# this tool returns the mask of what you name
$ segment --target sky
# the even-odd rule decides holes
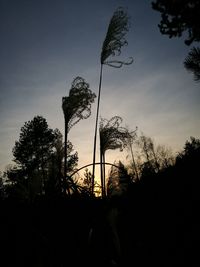
[[[0,34],[1,38],[0,47],[0,170],[3,171],[8,164],[13,163],[12,147],[19,138],[20,130],[26,121],[32,120],[34,116],[40,115],[47,119],[49,127],[53,129],[57,128],[64,134],[64,119],[61,105],[63,96],[67,96],[73,79],[78,76],[83,77],[90,85],[90,89],[97,94],[99,78],[101,50],[109,22],[116,8],[122,6],[128,11],[131,26],[127,36],[128,46],[123,47],[120,59],[125,60],[130,56],[134,58],[133,64],[119,69],[104,66],[100,110],[100,117],[108,119],[117,115],[123,117],[123,124],[134,130],[137,125],[138,133],[142,132],[153,139],[155,143],[170,146],[175,153],[183,149],[185,142],[192,136],[200,138],[200,107],[199,102],[200,96],[199,83],[194,82],[193,76],[184,69],[183,62],[188,53],[190,48],[184,44],[184,38],[170,39],[159,32],[158,25],[160,18],[160,13],[155,11],[151,8],[151,1],[131,0],[21,0],[0,0]],[[92,162],[94,124],[97,100],[92,107],[92,115],[86,120],[82,120],[69,131],[69,138],[79,155],[79,167]],[[107,152],[107,161],[111,163],[122,158],[122,154],[117,151]]]

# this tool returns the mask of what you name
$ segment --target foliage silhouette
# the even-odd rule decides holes
[[[21,129],[19,141],[15,141],[15,146],[13,149],[14,161],[23,169],[28,171],[37,168],[43,169],[45,163],[52,151],[55,139],[55,136],[53,130],[49,129],[46,120],[40,116],[35,116],[32,121],[25,122],[25,125]]]
[[[114,13],[110,21],[105,39],[104,40],[102,48],[100,60],[101,63],[100,72],[99,84],[98,97],[96,115],[95,129],[94,134],[94,141],[93,156],[92,187],[92,192],[94,188],[95,171],[96,151],[97,132],[99,113],[100,102],[102,82],[103,70],[103,65],[106,65],[119,68],[123,66],[124,65],[128,65],[132,64],[133,60],[131,57],[127,62],[113,59],[115,60],[107,61],[107,60],[110,56],[113,57],[117,56],[121,54],[121,49],[123,46],[128,44],[127,39],[126,41],[125,36],[129,29],[129,19],[127,14],[124,9],[120,7]]]
[[[41,116],[35,116],[32,120],[25,123],[21,130],[19,141],[16,141],[13,150],[14,160],[17,165],[6,171],[8,185],[7,190],[18,198],[33,200],[36,195],[60,193],[63,187],[62,175],[63,169],[63,148],[62,135],[58,129],[53,130],[49,128],[45,118]],[[72,153],[73,149],[72,143],[68,142],[69,155],[68,162],[71,170],[73,170],[77,163],[78,159],[77,152]]]
[[[60,193],[64,191],[63,176],[64,178],[63,171],[63,167],[64,151],[63,138],[61,133],[57,130],[54,131],[57,131],[57,136],[54,147],[54,152],[51,156],[49,160],[48,167],[48,178],[46,186],[46,194],[50,194],[54,195],[56,193]],[[73,172],[77,165],[78,161],[78,153],[76,152],[73,153],[73,147],[72,143],[68,140],[67,147],[68,154],[67,157],[67,161],[68,169],[69,173]],[[74,187],[73,190],[75,189]]]
[[[3,245],[1,260],[2,266],[38,266],[79,266],[83,264],[90,266],[105,266],[111,266],[115,264],[126,267],[133,265],[138,267],[153,264],[157,267],[162,266],[164,257],[167,266],[177,265],[184,265],[186,259],[191,260],[194,251],[191,245],[195,240],[199,240],[199,224],[197,220],[199,197],[199,179],[198,175],[200,151],[200,140],[192,137],[185,144],[183,151],[177,156],[175,164],[167,167],[160,168],[158,172],[149,173],[148,177],[143,177],[135,183],[128,174],[126,168],[120,163],[121,168],[113,168],[113,182],[110,177],[108,184],[108,197],[103,199],[94,198],[83,195],[67,198],[51,198],[47,199],[41,196],[31,203],[19,205],[17,199],[13,202],[8,198],[1,201],[1,215],[4,219],[0,221],[1,237]]]
[[[103,64],[114,67],[121,67],[132,63],[132,59],[128,62],[108,59],[120,55],[122,46],[127,45],[125,35],[129,28],[127,13],[120,7],[114,14],[109,25],[107,34],[102,47],[100,79],[95,130],[93,163],[74,171],[78,158],[77,152],[73,153],[73,146],[68,140],[68,134],[72,127],[81,120],[89,117],[91,112],[91,105],[94,101],[95,95],[89,88],[89,84],[81,77],[77,77],[73,80],[69,95],[62,98],[62,105],[65,121],[65,142],[63,147],[62,136],[58,129],[54,130],[49,129],[46,120],[39,115],[22,127],[19,141],[16,142],[13,152],[17,166],[7,170],[8,186],[3,185],[5,175],[0,175],[0,200],[2,204],[0,225],[3,248],[1,259],[1,265],[6,261],[6,266],[61,266],[120,266],[127,267],[131,265],[138,267],[147,265],[159,266],[163,265],[163,258],[166,266],[182,265],[186,254],[191,261],[190,250],[193,239],[198,237],[199,225],[191,215],[192,207],[198,214],[199,192],[199,176],[200,140],[192,137],[185,144],[184,150],[178,154],[174,163],[169,150],[160,146],[156,147],[152,139],[143,135],[139,139],[138,143],[141,148],[141,163],[138,175],[139,179],[133,180],[125,166],[121,162],[114,164],[104,162],[106,150],[130,147],[134,167],[137,171],[132,146],[136,131],[131,132],[125,127],[121,127],[122,119],[116,116],[109,120],[101,119],[99,127],[100,145],[100,164],[95,161],[97,129],[101,90]],[[95,167],[98,163],[101,167],[101,182],[103,199],[95,198],[93,193],[94,189]],[[85,172],[85,186],[84,190],[73,181],[72,176],[81,169],[93,165],[93,173]],[[67,198],[58,193],[75,188],[77,193]],[[106,164],[112,166],[109,177],[106,192],[105,169]],[[25,200],[22,206],[18,204],[21,197]],[[181,26],[177,34],[183,33]],[[187,41],[192,42],[192,34]],[[13,190],[18,197],[13,198]],[[167,5],[168,1],[159,1]],[[4,194],[5,188],[10,189]],[[63,170],[63,157],[64,159],[64,173]],[[172,29],[171,35],[175,34]]]
[[[155,10],[160,12],[162,18],[158,26],[161,33],[169,36],[170,38],[175,37],[180,37],[186,30],[188,34],[187,40],[186,38],[185,42],[186,45],[190,45],[194,42],[200,42],[200,2],[197,0],[190,0],[178,1],[168,0],[170,1],[162,0],[157,0],[156,2],[152,2],[152,8]],[[184,62],[184,66],[188,71],[193,72],[195,81],[199,81],[200,77],[200,61],[199,48],[193,47],[190,51]]]
[[[140,149],[140,159],[138,165],[139,178],[146,176],[152,175],[154,173],[158,173],[159,171],[171,166],[174,165],[174,159],[173,154],[170,148],[160,145],[156,146],[154,142],[151,138],[147,136],[142,133],[137,139],[135,143]]]
[[[184,65],[185,67],[188,71],[193,73],[195,82],[200,80],[200,48],[197,48],[193,47],[186,58],[184,62]]]
[[[128,171],[122,163],[123,162],[119,161],[118,166],[118,168],[112,166],[109,174],[107,188],[107,193],[108,197],[121,196],[123,195],[124,196],[126,195],[129,189],[129,188],[133,182],[133,181],[132,177],[128,174]]]
[[[33,188],[34,186],[36,191],[43,191],[45,187],[46,179],[46,165],[48,160],[53,152],[53,148],[56,136],[53,130],[48,128],[48,124],[44,118],[40,116],[35,116],[32,121],[25,122],[25,125],[21,129],[19,141],[16,141],[13,150],[14,161],[16,162],[19,167],[19,170],[14,170],[16,176],[18,172],[19,178],[27,180],[28,185],[26,186]]]
[[[135,157],[133,151],[133,142],[136,140],[137,136],[137,129],[138,129],[136,126],[136,130],[131,132],[127,127],[127,131],[129,134],[127,140],[127,149],[130,151],[132,160],[131,167],[132,165],[132,176],[135,181],[138,181],[139,179],[139,175],[136,162]]]
[[[133,137],[133,133],[128,132],[126,128],[121,126],[122,120],[122,118],[118,116],[115,116],[110,119],[111,120],[103,119],[101,117],[99,129],[100,137],[100,162],[102,163],[100,167],[101,171],[101,179],[102,193],[102,197],[105,197],[106,193],[105,169],[105,154],[108,149],[114,150],[119,148],[121,152],[125,146],[126,147],[131,137],[132,139]]]
[[[200,152],[200,139],[197,139],[193,137],[190,137],[190,140],[185,142],[184,150],[180,153],[179,153],[177,157],[177,161],[182,160],[180,159],[195,158],[193,159],[197,158],[197,157]]]
[[[68,184],[66,180],[66,177],[68,173],[67,158],[67,144],[68,134],[71,128],[81,120],[83,119],[87,119],[91,114],[91,104],[93,103],[96,96],[89,88],[89,84],[81,77],[76,77],[73,81],[71,85],[71,88],[69,92],[69,96],[65,97],[62,98],[62,107],[64,115],[65,123],[65,142],[64,140],[65,145],[64,154],[64,176],[65,192],[67,188],[68,194],[70,194],[70,192]]]
[[[85,171],[83,181],[83,186],[86,192],[88,192],[89,195],[91,192],[92,179],[92,175],[90,171],[86,168]]]
[[[4,180],[4,174],[3,176],[2,172],[0,172],[0,200],[4,199],[5,195],[5,191]]]
[[[160,32],[169,36],[169,38],[182,36],[183,32],[187,30],[188,36],[186,40],[185,39],[185,44],[189,45],[195,41],[200,42],[200,2],[197,0],[186,0],[182,1],[164,0],[156,0],[158,1],[152,2],[152,6],[154,10],[161,12],[161,20],[159,25]]]

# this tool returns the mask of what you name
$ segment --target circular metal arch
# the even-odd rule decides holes
[[[69,177],[72,178],[72,176],[81,170],[90,166],[93,166],[93,163],[89,163],[91,164],[88,164],[80,168],[72,173]],[[95,163],[95,165],[101,165],[99,164],[106,165],[107,165],[115,167],[119,169],[120,169],[120,167],[114,164],[110,163],[105,163],[107,162],[103,163],[97,162],[99,163]]]

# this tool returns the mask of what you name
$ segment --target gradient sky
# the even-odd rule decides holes
[[[92,90],[97,93],[99,77],[101,47],[106,34],[109,21],[117,7],[122,6],[128,9],[131,20],[131,27],[127,35],[128,45],[122,49],[121,60],[131,56],[135,59],[132,65],[117,69],[105,66],[103,79],[100,112],[101,116],[109,119],[113,116],[118,115],[122,117],[125,125],[134,130],[137,125],[138,129],[154,139],[156,143],[169,146],[176,152],[182,149],[186,140],[191,136],[200,138],[200,107],[199,103],[200,95],[199,84],[193,81],[193,76],[184,69],[183,62],[190,48],[184,44],[184,39],[170,39],[166,36],[161,35],[157,26],[160,20],[160,13],[151,9],[151,1],[132,0],[126,1],[108,0],[0,0],[0,91],[0,170],[4,170],[5,166],[12,162],[12,149],[15,143],[19,138],[20,129],[26,121],[30,120],[37,115],[44,116],[52,129],[58,128],[63,134],[64,120],[61,106],[62,96],[68,95],[72,80],[77,76],[81,76],[89,83]],[[69,133],[69,137],[79,154],[79,166],[92,162],[92,156],[95,112],[97,103],[94,103],[92,116],[88,119],[77,124]],[[120,153],[108,152],[108,162],[120,158]]]

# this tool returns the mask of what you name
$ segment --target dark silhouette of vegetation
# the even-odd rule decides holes
[[[101,172],[101,181],[102,193],[102,197],[106,197],[106,188],[105,169],[105,165],[104,163],[106,162],[105,158],[105,154],[107,150],[111,150],[120,149],[120,151],[123,151],[123,148],[126,147],[131,138],[133,138],[133,133],[128,132],[126,128],[121,126],[122,120],[122,118],[118,116],[114,116],[109,120],[105,119],[101,119],[100,124],[99,130],[100,136],[100,160],[101,164],[100,168]]]
[[[190,45],[194,42],[200,42],[200,2],[197,0],[186,0],[182,1],[166,0],[158,0],[152,3],[152,8],[157,11],[161,12],[161,20],[158,26],[162,34],[170,36],[168,38],[177,37],[181,37],[187,31],[187,37],[185,41],[185,45]],[[194,74],[194,80],[199,82],[200,78],[200,55],[199,48],[193,47],[190,51],[184,62],[184,65],[186,69]]]
[[[17,197],[13,203],[9,190],[1,201],[1,214],[4,219],[0,221],[0,225],[2,230],[1,239],[4,245],[2,252],[1,263],[6,263],[1,266],[13,266],[17,265],[24,266],[75,266],[85,264],[89,266],[100,266],[130,266],[130,263],[137,267],[149,264],[159,267],[165,258],[166,266],[183,265],[186,259],[190,260],[192,254],[191,245],[198,237],[198,225],[196,218],[192,216],[192,210],[198,210],[199,196],[199,184],[198,169],[200,154],[200,140],[192,137],[185,144],[183,151],[178,154],[173,164],[159,164],[159,170],[142,172],[139,180],[135,180],[128,174],[128,170],[121,162],[111,169],[108,180],[107,191],[107,198],[101,199],[92,197],[88,194],[82,193],[73,197],[63,198],[54,195],[47,199],[45,195],[40,195],[31,202],[25,202],[21,205]],[[164,151],[154,144],[155,153],[159,163],[159,151]],[[91,186],[91,172],[85,177]],[[147,151],[152,158],[150,145],[150,151]]]
[[[131,153],[131,157],[132,161],[131,165],[132,169],[132,173],[133,179],[137,181],[138,179],[139,181],[139,175],[136,163],[134,154],[133,149],[133,143],[135,140],[137,136],[136,131],[137,133],[137,126],[136,129],[134,132],[130,132],[127,128],[127,130],[129,134],[128,138],[127,139],[127,147],[128,149]]]
[[[129,29],[129,19],[127,14],[124,9],[120,8],[118,8],[114,13],[110,21],[105,39],[103,43],[101,54],[100,63],[101,61],[100,74],[99,85],[96,116],[95,129],[94,137],[93,160],[93,167],[92,176],[93,174],[92,183],[92,190],[93,192],[94,185],[95,173],[96,151],[97,132],[98,124],[99,112],[101,92],[102,82],[103,69],[103,65],[106,65],[118,68],[122,67],[124,65],[128,65],[132,64],[133,60],[131,57],[129,61],[127,61],[127,62],[115,59],[115,56],[119,56],[121,53],[121,49],[123,46],[128,44],[127,39],[126,41],[125,36]],[[114,57],[114,60],[106,60],[111,57]]]
[[[139,147],[140,145],[143,152],[144,156],[146,159],[144,166],[144,168],[149,168],[150,171],[150,169],[154,172],[158,172],[159,170],[159,166],[157,158],[154,147],[154,144],[151,138],[146,136],[142,134],[139,139]]]
[[[95,180],[94,190],[93,194],[91,190],[92,182],[92,176],[91,172],[86,169],[94,164],[92,163],[86,165],[85,165],[78,169],[76,169],[70,174],[70,178],[72,178],[82,170],[85,169],[84,177],[82,178],[79,177],[77,180],[76,186],[78,190],[82,195],[83,193],[93,197],[94,195],[98,197],[99,196],[103,194],[99,191],[102,191],[102,186],[96,181]],[[99,166],[105,165],[117,168],[119,168],[119,166],[115,164],[106,162],[96,162],[95,165],[101,165]],[[80,182],[81,181],[83,182]]]
[[[8,181],[7,190],[14,195],[19,198],[33,200],[38,195],[60,194],[63,190],[63,148],[62,135],[58,129],[54,130],[50,129],[45,119],[40,116],[36,116],[32,120],[25,123],[21,130],[19,141],[16,141],[13,150],[14,161],[17,165],[6,171],[7,183]],[[68,142],[69,155],[68,160],[69,169],[73,170],[77,164],[78,158],[77,152],[72,154],[73,149],[72,144]]]
[[[107,192],[108,197],[119,196],[123,196],[127,194],[128,189],[133,182],[134,182],[132,178],[128,173],[128,171],[127,169],[121,161],[119,161],[117,169],[115,166],[112,166],[108,177]]]
[[[108,266],[138,267],[145,266],[183,266],[188,260],[189,266],[198,266],[192,263],[194,249],[192,245],[196,239],[199,243],[199,224],[197,220],[200,197],[199,190],[200,186],[199,175],[200,139],[192,137],[186,141],[183,150],[174,156],[169,148],[155,143],[152,138],[143,134],[139,135],[125,127],[121,126],[122,118],[114,115],[110,120],[101,119],[99,127],[100,145],[100,163],[95,160],[97,129],[99,111],[103,64],[118,67],[132,63],[132,59],[128,62],[108,59],[112,56],[120,55],[122,46],[127,44],[125,36],[129,28],[127,13],[120,7],[114,14],[110,22],[107,34],[102,47],[100,78],[95,129],[93,162],[77,169],[78,156],[68,138],[68,134],[71,128],[81,120],[89,117],[91,113],[91,105],[94,101],[95,95],[89,88],[89,84],[81,77],[77,77],[73,80],[69,95],[62,98],[62,105],[65,121],[65,136],[63,144],[62,135],[58,129],[51,130],[43,116],[35,116],[32,120],[25,123],[21,130],[19,140],[15,142],[13,153],[15,165],[10,165],[4,173],[0,173],[1,250],[0,265],[4,267],[17,266],[43,267]],[[182,34],[185,29],[189,30],[188,44],[194,41],[199,41],[198,31],[193,26],[194,21],[186,20],[187,8],[192,10],[199,5],[199,1],[183,1],[183,9],[180,5],[181,1],[156,1],[153,7],[163,13],[163,21],[160,27],[164,34],[168,34],[172,37]],[[131,154],[131,164],[127,162],[107,163],[105,159],[106,150],[125,149]],[[95,183],[95,165],[100,165],[101,175],[101,185]],[[192,69],[198,81],[199,75],[190,61],[195,62],[194,58],[187,58],[187,68]],[[94,167],[91,172],[86,168],[83,176],[74,177],[79,171],[90,166]],[[106,178],[105,165],[112,166]],[[101,188],[101,194],[97,196],[98,192],[93,189]],[[181,7],[182,17],[177,13]],[[190,57],[196,54],[197,48]],[[172,20],[167,16],[172,14]]]
[[[197,48],[193,47],[186,58],[184,62],[184,65],[185,67],[188,71],[193,73],[195,82],[200,80],[200,48]]]
[[[147,173],[147,177],[150,173],[156,173],[163,169],[164,169],[170,166],[174,165],[174,157],[172,152],[171,149],[162,145],[155,145],[154,141],[149,137],[145,135],[142,133],[139,137],[139,135],[135,138],[133,143],[135,151],[137,151],[137,153],[135,153],[135,157],[134,159],[135,163],[131,162],[129,169],[130,169],[131,176],[132,176],[134,180],[138,181],[142,175],[143,177],[145,173]],[[135,172],[134,174],[135,166],[137,169],[137,174],[138,176],[136,178]]]
[[[92,193],[91,192],[92,180],[92,175],[90,171],[86,168],[85,171],[83,181],[83,187],[88,194]]]
[[[4,174],[3,176],[2,172],[0,172],[0,200],[4,199],[5,195],[5,191],[4,180]]]
[[[151,3],[154,10],[161,12],[161,20],[159,25],[158,25],[161,33],[169,36],[169,38],[176,37],[180,37],[186,30],[188,35],[185,41],[186,46],[196,41],[199,42],[200,40],[200,2],[197,0],[185,0],[181,1],[167,0],[158,0]]]
[[[65,185],[64,193],[66,193],[66,188],[68,192],[70,195],[70,191],[68,183],[66,179],[67,178],[69,179],[68,173],[67,158],[67,144],[68,134],[71,128],[81,120],[83,119],[87,119],[91,114],[91,104],[93,103],[96,96],[89,88],[89,84],[81,77],[76,77],[73,81],[69,92],[69,96],[65,97],[63,97],[62,102],[62,107],[64,115],[65,121],[65,133],[64,160],[64,187]]]

